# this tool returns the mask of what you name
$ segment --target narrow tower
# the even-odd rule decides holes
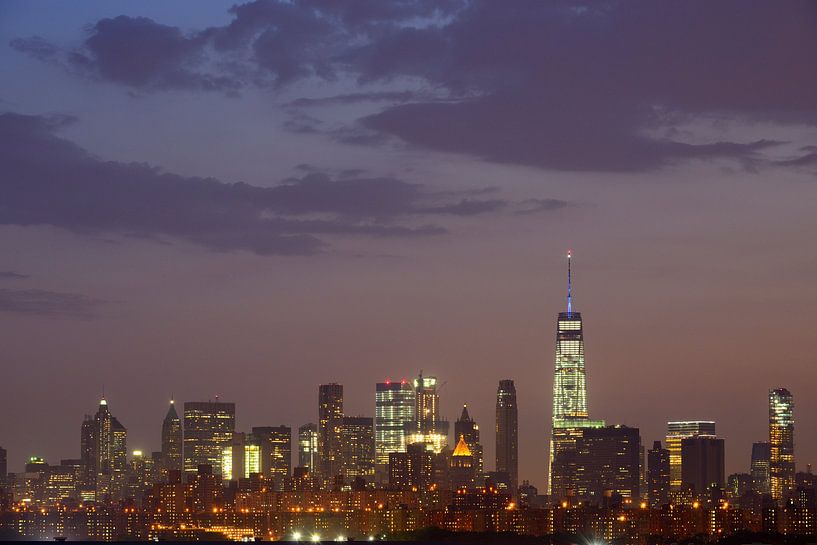
[[[518,482],[518,418],[517,399],[514,381],[508,379],[499,381],[496,404],[496,471],[508,473],[512,494],[516,493]]]
[[[769,421],[770,467],[771,495],[774,500],[782,502],[795,486],[794,434],[793,397],[790,391],[784,388],[780,388],[769,391]]]
[[[175,408],[174,400],[171,400],[167,413],[163,421],[161,436],[163,473],[165,474],[170,471],[181,471],[183,468],[183,458],[182,454],[183,444],[182,424]]]
[[[558,313],[553,392],[552,433],[549,458],[550,476],[548,483],[548,492],[558,499],[565,495],[567,491],[576,488],[571,471],[570,458],[575,451],[576,439],[580,437],[584,428],[604,427],[604,422],[589,420],[587,405],[587,394],[582,317],[580,313],[572,311],[572,251],[567,252],[567,311]]]

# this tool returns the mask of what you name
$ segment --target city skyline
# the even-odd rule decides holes
[[[294,436],[304,423],[318,424],[317,387],[334,382],[344,387],[344,415],[376,418],[375,383],[437,377],[439,420],[449,423],[448,447],[464,404],[480,429],[485,467],[494,468],[497,381],[513,379],[517,396],[519,477],[545,490],[552,418],[556,315],[565,311],[565,249],[574,249],[572,306],[583,318],[588,418],[638,429],[645,448],[667,437],[667,422],[714,421],[725,444],[725,474],[748,471],[754,443],[769,441],[769,391],[787,387],[795,401],[797,468],[817,459],[817,434],[810,433],[817,402],[801,385],[817,383],[817,307],[816,258],[817,72],[801,68],[817,65],[817,6],[807,1],[619,3],[436,1],[355,2],[283,1],[142,2],[5,0],[0,8],[0,325],[3,352],[0,439],[10,471],[20,471],[30,456],[79,459],[78,431],[87,413],[89,434],[103,393],[128,436],[129,450],[158,451],[171,397],[181,419],[184,403],[221,399],[236,403],[236,430],[286,424]],[[627,430],[589,437],[588,442],[621,440]]]

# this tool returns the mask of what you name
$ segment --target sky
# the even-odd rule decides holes
[[[343,383],[346,414],[374,416],[374,383],[424,374],[440,378],[442,416],[455,421],[464,402],[481,427],[487,468],[494,468],[494,409],[498,380],[515,379],[520,413],[520,478],[545,487],[557,313],[566,306],[566,250],[573,249],[574,308],[584,316],[590,417],[640,428],[644,445],[664,437],[667,420],[712,419],[726,442],[727,472],[748,471],[751,443],[768,438],[768,389],[787,386],[795,397],[797,469],[816,461],[817,355],[817,4],[808,1],[630,2],[403,0],[208,2],[52,2],[7,0],[0,4],[0,330],[3,394],[0,399],[0,445],[9,451],[9,471],[20,471],[27,457],[38,454],[51,463],[78,456],[80,423],[105,394],[113,414],[128,428],[129,449],[156,450],[168,401],[235,400],[239,427],[315,422],[319,383]]]

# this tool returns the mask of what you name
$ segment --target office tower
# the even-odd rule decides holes
[[[415,397],[415,421],[406,427],[406,444],[423,443],[427,449],[439,454],[448,444],[449,423],[440,418],[439,407],[439,397],[437,389],[437,377],[424,377],[421,370],[418,377],[413,382]]]
[[[175,405],[172,399],[162,425],[161,440],[163,472],[165,474],[169,471],[182,470],[183,466],[183,444],[182,423],[175,409]]]
[[[291,474],[291,466],[292,448],[291,441],[292,431],[290,427],[284,425],[275,427],[252,427],[252,434],[260,444],[261,466],[260,472],[266,478],[275,480],[276,484],[281,483]]]
[[[0,447],[0,484],[4,483],[7,475],[7,452],[5,448]]]
[[[648,451],[648,468],[647,472],[648,492],[649,503],[651,507],[658,507],[669,503],[670,481],[670,467],[669,450],[662,448],[660,441],[655,441],[652,449]]]
[[[681,443],[684,438],[700,436],[715,437],[715,421],[676,421],[667,423],[668,428],[666,440],[666,447],[669,452],[670,460],[670,484],[672,489],[676,490],[680,488],[682,483],[681,464],[682,466],[682,456]]]
[[[341,450],[342,474],[347,480],[359,477],[370,479],[374,476],[375,468],[375,450],[374,423],[372,417],[343,417],[341,428]]]
[[[711,489],[722,489],[725,483],[724,462],[724,439],[700,435],[698,436],[686,437],[681,440],[681,482],[682,488],[690,489],[695,496],[700,497],[707,496]]]
[[[582,434],[583,428],[602,428],[605,422],[590,420],[588,414],[583,332],[583,326],[581,314],[572,310],[572,273],[571,266],[572,254],[568,252],[568,274],[567,311],[558,313],[553,395],[552,432],[550,445],[548,493],[558,498],[564,496],[576,484],[570,481],[571,470],[569,466],[569,459],[575,450],[576,441]]]
[[[476,476],[475,457],[468,445],[464,435],[461,434],[454,450],[451,455],[449,465],[450,489],[456,491],[465,488],[471,488],[475,485]]]
[[[318,436],[317,426],[313,423],[309,423],[299,427],[298,448],[299,461],[297,466],[308,468],[310,472],[314,473],[319,465]]]
[[[769,391],[769,427],[771,495],[774,500],[781,501],[785,499],[786,495],[793,491],[795,482],[794,435],[793,396],[785,387]]]
[[[406,453],[389,453],[389,483],[392,488],[406,490],[426,490],[433,484],[434,466],[435,455],[421,443],[407,444]]]
[[[341,455],[340,451],[341,441],[341,430],[343,415],[343,385],[332,383],[319,386],[319,411],[318,450],[320,455],[321,469],[322,476],[327,479],[333,478],[341,473]]]
[[[229,446],[235,429],[235,403],[217,401],[213,402],[184,402],[184,409],[183,453],[184,461],[184,473],[189,476],[199,474],[199,466],[206,465],[211,466],[211,475],[222,475],[221,461],[223,448]]]
[[[406,381],[388,381],[376,384],[375,415],[376,465],[385,466],[389,463],[389,454],[393,452],[405,452],[406,448],[405,435],[406,426],[411,424],[415,418],[415,391],[411,384]]]
[[[261,474],[261,447],[257,437],[241,432],[234,432],[229,443],[222,449],[221,476],[224,481],[238,481],[242,479],[248,479],[253,475]]]
[[[81,427],[80,459],[82,463],[82,474],[80,480],[81,484],[84,489],[89,490],[95,487],[95,434],[94,427],[95,429],[94,419],[89,415],[85,415]]]
[[[516,393],[514,381],[505,379],[499,382],[496,404],[496,471],[507,473],[510,481],[512,492],[516,487],[518,480],[518,414]]]
[[[127,463],[127,430],[116,417],[112,417],[111,424],[111,492],[115,498],[122,498],[126,481]]]
[[[113,455],[113,439],[112,424],[113,418],[108,408],[106,399],[103,397],[99,405],[98,410],[94,418],[93,433],[93,444],[92,448],[93,456],[92,466],[95,475],[104,474],[109,474],[111,470],[111,463]]]
[[[763,494],[771,494],[770,463],[770,446],[769,442],[755,442],[752,446],[752,452],[750,470],[753,490]]]
[[[482,475],[484,466],[483,457],[483,448],[480,442],[480,433],[479,426],[470,416],[467,409],[467,405],[463,405],[463,409],[460,417],[455,423],[455,431],[454,435],[458,442],[461,437],[465,442],[474,459],[472,465],[476,475]]]
[[[640,497],[640,429],[617,425],[598,428],[584,428],[576,443],[573,466],[576,496],[600,503],[604,495],[611,494],[632,500]]]

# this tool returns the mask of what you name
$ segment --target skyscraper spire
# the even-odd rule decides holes
[[[567,304],[567,312],[569,316],[572,311],[572,305],[571,282],[571,264],[572,250],[568,250],[567,254],[568,266],[568,281]]]

